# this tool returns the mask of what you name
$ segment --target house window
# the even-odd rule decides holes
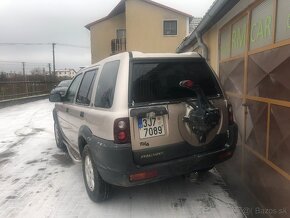
[[[126,38],[126,29],[117,29],[116,33],[117,37],[117,39],[122,39]]]
[[[177,20],[165,20],[163,23],[163,34],[166,35],[177,35]]]

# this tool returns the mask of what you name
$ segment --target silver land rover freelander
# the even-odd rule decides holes
[[[76,161],[82,161],[84,181],[89,197],[96,202],[104,200],[109,196],[112,185],[125,187],[145,184],[175,176],[188,174],[192,172],[206,171],[212,168],[217,164],[232,157],[237,141],[237,126],[234,122],[232,108],[225,96],[215,74],[204,59],[198,53],[168,54],[149,54],[138,52],[127,52],[109,57],[85,69],[74,78],[64,96],[56,92],[50,95],[50,102],[56,102],[53,113],[56,143],[59,148],[65,151]]]

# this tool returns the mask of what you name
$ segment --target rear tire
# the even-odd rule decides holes
[[[56,144],[58,148],[65,152],[67,152],[67,150],[66,146],[63,142],[63,137],[60,131],[59,126],[57,122],[54,122],[54,128],[55,138]]]
[[[100,202],[105,200],[109,198],[111,187],[110,185],[103,180],[97,170],[97,168],[90,151],[88,145],[86,145],[83,151],[82,156],[82,165],[84,181],[87,192],[91,200],[95,202]]]

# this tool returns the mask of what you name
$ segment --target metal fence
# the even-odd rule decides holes
[[[6,100],[26,97],[44,94],[48,93],[53,89],[55,85],[59,83],[59,79],[51,72],[51,68],[50,64],[31,63],[23,62],[14,62],[0,61],[0,100]]]
[[[49,93],[52,88],[58,83],[56,82],[50,81],[44,82],[46,81],[9,81],[7,82],[0,82],[0,101],[2,100],[6,100],[19,98],[38,95],[45,94]]]

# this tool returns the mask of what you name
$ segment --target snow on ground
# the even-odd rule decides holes
[[[229,191],[224,182],[216,170],[194,179],[179,177],[156,183],[132,188],[114,188],[112,199],[105,202],[97,204],[93,202],[88,198],[83,182],[81,164],[72,162],[68,156],[56,148],[54,137],[52,113],[53,104],[44,99],[34,102],[0,109],[0,217],[70,217],[136,217],[140,218],[145,217],[180,217],[184,218],[191,217],[219,217],[223,218],[232,217],[243,217],[237,204],[229,195]]]

